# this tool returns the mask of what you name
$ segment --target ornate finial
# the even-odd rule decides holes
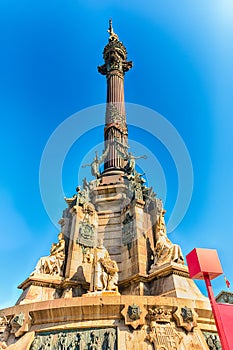
[[[110,35],[110,36],[114,33],[113,30],[112,23],[112,19],[110,19],[109,22],[109,27],[108,32]]]
[[[112,19],[110,19],[109,22],[109,26],[108,33],[110,34],[109,38],[110,42],[112,40],[119,40],[119,39],[116,33],[115,34],[113,28],[112,23]]]

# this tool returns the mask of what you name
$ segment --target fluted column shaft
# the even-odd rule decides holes
[[[125,113],[124,92],[124,76],[118,72],[111,72],[111,74],[107,75],[107,97],[106,118],[105,135],[104,133],[105,145],[105,149],[108,145],[109,149],[109,152],[104,165],[105,170],[109,168],[124,168],[124,159],[121,157],[124,153],[124,147],[127,146],[127,137],[128,135],[127,130]]]

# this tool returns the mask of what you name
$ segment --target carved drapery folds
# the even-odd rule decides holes
[[[100,240],[97,245],[93,250],[92,269],[92,276],[90,290],[91,292],[102,291],[113,291],[118,292],[118,272],[119,270],[116,261],[111,259],[108,252],[102,244]]]
[[[57,243],[53,243],[50,250],[50,254],[49,256],[41,257],[34,270],[31,275],[41,274],[45,275],[58,276],[62,276],[65,257],[65,242],[64,235],[61,231],[58,235],[58,241]]]
[[[150,273],[151,272],[153,272],[155,268],[164,264],[167,263],[175,262],[179,264],[184,264],[184,259],[181,250],[180,246],[176,244],[174,244],[169,240],[167,236],[165,223],[164,218],[165,210],[162,210],[158,218],[156,226],[156,243],[154,251],[154,263],[151,267]]]
[[[100,237],[98,237],[97,228],[98,223],[97,220],[97,214],[94,205],[89,202],[88,203],[84,203],[82,207],[78,209],[79,222],[77,227],[78,231],[78,236],[76,242],[81,248],[83,256],[82,262],[83,264],[87,263],[91,265],[90,268],[90,292],[103,291],[113,291],[118,292],[118,267],[116,262],[110,258],[109,253],[103,245],[103,239]]]

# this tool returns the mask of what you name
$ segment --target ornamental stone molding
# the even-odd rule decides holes
[[[173,308],[168,306],[154,306],[150,308],[149,309],[149,317],[151,322],[170,322],[172,317]]]

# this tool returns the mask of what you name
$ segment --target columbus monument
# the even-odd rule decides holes
[[[109,27],[109,40],[103,51],[104,64],[98,67],[98,72],[106,76],[107,86],[107,97],[104,134],[104,147],[102,155],[95,154],[91,163],[82,165],[90,168],[94,180],[87,182],[86,178],[77,188],[74,196],[65,198],[66,206],[59,222],[61,229],[56,242],[52,244],[47,256],[40,257],[36,266],[32,268],[32,273],[18,286],[23,292],[15,306],[0,310],[0,349],[28,350],[147,350],[220,349],[214,321],[209,301],[189,277],[180,246],[171,241],[167,236],[163,203],[147,185],[143,175],[137,171],[136,160],[144,156],[135,155],[129,152],[127,123],[124,99],[124,76],[132,67],[132,61],[128,61],[126,49],[114,31],[110,20]]]

